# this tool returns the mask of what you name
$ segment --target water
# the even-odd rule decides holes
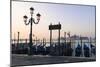
[[[91,54],[91,47],[90,44],[94,45],[94,46],[96,46],[95,40],[91,40],[91,43],[90,43],[90,40],[82,40],[82,44],[80,40],[71,40],[71,47],[73,49],[72,56],[75,56],[75,49],[78,46],[78,43],[79,45],[82,46],[82,52],[83,54],[81,55],[82,58],[84,56],[84,50],[83,50],[84,43],[87,47],[89,47],[90,51],[89,52],[91,56],[94,56]],[[25,47],[28,47],[28,43],[29,41],[26,42],[26,41],[19,41],[20,45],[21,48],[23,48],[24,47],[25,48]],[[35,41],[33,41],[33,45],[37,45],[38,46],[38,45],[43,45],[43,43],[42,42],[35,42]],[[56,44],[57,45],[58,44],[58,40],[54,40],[54,41],[52,41],[53,46]],[[49,47],[50,46],[50,42],[48,41],[46,43],[45,47]],[[14,41],[12,43],[16,45],[18,44],[17,41],[15,42]],[[60,43],[65,43],[65,41],[63,40],[60,41]],[[69,42],[67,39],[66,43]],[[62,44],[59,44],[62,45]],[[67,44],[66,45],[67,45]]]

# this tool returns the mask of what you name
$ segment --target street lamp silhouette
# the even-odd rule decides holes
[[[29,41],[29,50],[28,48],[29,53],[27,54],[32,55],[32,26],[33,24],[31,23],[38,24],[40,20],[40,16],[42,15],[38,14],[40,13],[36,14],[37,18],[37,23],[33,17],[34,12],[34,8],[32,6],[30,9],[31,19],[30,17],[28,24],[27,21],[28,17],[26,16],[27,15],[23,16],[25,24],[25,25],[29,25],[30,23],[30,28]]]

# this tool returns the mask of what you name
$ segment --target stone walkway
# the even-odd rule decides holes
[[[54,64],[63,63],[67,63],[80,62],[85,62],[92,61],[96,61],[95,57],[93,58],[94,57],[90,58],[80,57],[76,57],[62,56],[50,56],[46,55],[48,56],[36,55],[31,56],[25,55],[20,55],[15,54],[11,55],[11,66],[18,66],[31,65],[36,65],[49,64]]]

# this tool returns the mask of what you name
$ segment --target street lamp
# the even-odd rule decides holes
[[[33,14],[34,8],[32,6],[30,9],[30,14]]]
[[[31,23],[38,24],[40,20],[40,16],[42,15],[38,14],[40,13],[36,14],[37,18],[37,23],[33,17],[34,11],[33,13],[34,9],[32,6],[30,9],[31,19],[30,17],[28,24],[27,21],[28,17],[26,16],[27,15],[23,16],[25,24],[25,25],[29,25],[30,23],[30,28],[29,41],[29,50],[28,48],[29,52],[29,53],[27,54],[32,55],[32,26],[33,24]]]
[[[28,18],[25,14],[25,16],[23,16],[25,24],[26,24]]]

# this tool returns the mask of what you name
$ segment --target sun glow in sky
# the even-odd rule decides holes
[[[24,23],[23,18],[24,15],[27,15],[28,17],[28,21],[30,17],[30,7],[34,7],[35,11],[34,9],[34,15],[33,15],[36,20],[36,14],[39,12],[41,14],[41,18],[39,24],[34,24],[33,22],[33,34],[39,38],[41,38],[39,39],[45,38],[49,39],[49,32],[50,34],[48,26],[50,25],[50,23],[54,24],[58,24],[60,22],[62,26],[61,32],[61,36],[64,36],[64,31],[68,32],[70,31],[72,35],[76,34],[77,35],[88,36],[88,37],[92,36],[90,37],[95,37],[95,19],[96,21],[95,16],[95,6],[90,6],[76,5],[60,4],[45,3],[29,2],[24,2],[12,1],[12,22],[11,20],[12,24],[12,38],[17,38],[17,32],[20,32],[20,38],[29,38],[30,29],[30,25],[26,26]],[[53,31],[53,38],[57,38],[58,34],[57,35],[58,31]]]

